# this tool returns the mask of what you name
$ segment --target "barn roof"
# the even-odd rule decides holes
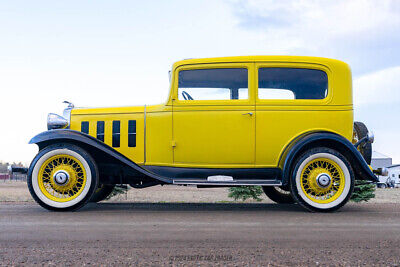
[[[400,165],[400,164],[394,164],[396,165],[392,165],[386,168],[390,168],[399,167]]]
[[[383,154],[376,151],[373,151],[372,154],[372,159],[391,159],[391,158]]]

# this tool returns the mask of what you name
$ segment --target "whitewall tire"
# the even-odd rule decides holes
[[[70,144],[55,144],[42,149],[34,159],[31,164],[28,174],[28,188],[33,198],[43,207],[49,210],[64,211],[76,210],[80,208],[88,202],[97,187],[98,179],[98,173],[96,163],[88,153],[80,147]]]
[[[337,210],[345,204],[350,198],[354,188],[354,175],[350,164],[344,156],[337,151],[329,148],[319,147],[307,151],[298,158],[292,170],[291,185],[292,196],[297,200],[297,202],[310,211],[320,211],[324,212]]]

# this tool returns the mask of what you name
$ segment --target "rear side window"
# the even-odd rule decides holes
[[[258,72],[258,99],[322,99],[326,98],[328,91],[328,79],[327,75],[324,71],[312,69],[294,68],[260,68]]]
[[[229,100],[248,99],[248,70],[245,68],[220,68],[216,69],[183,70],[179,72],[178,93],[178,100]]]

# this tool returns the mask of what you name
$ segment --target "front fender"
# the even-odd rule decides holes
[[[43,132],[37,135],[30,140],[29,144],[37,144],[39,147],[41,149],[46,146],[51,144],[65,142],[71,142],[79,146],[80,144],[86,147],[90,147],[95,149],[112,157],[117,160],[121,163],[129,167],[134,171],[147,177],[158,180],[164,183],[172,183],[172,179],[167,177],[160,176],[143,168],[120,153],[111,147],[106,144],[87,134],[78,131],[66,129],[59,129],[57,130],[52,130]]]
[[[353,144],[345,138],[337,134],[326,132],[316,132],[300,137],[291,144],[289,146],[286,150],[285,155],[281,160],[283,163],[283,185],[287,185],[290,179],[292,166],[297,157],[301,155],[304,151],[313,147],[322,146],[326,146],[341,152],[349,161],[355,173],[356,179],[363,180],[369,180],[377,183],[379,180],[373,173],[366,162],[363,157]]]

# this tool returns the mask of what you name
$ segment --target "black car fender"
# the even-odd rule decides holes
[[[29,144],[37,144],[40,149],[52,144],[65,142],[72,143],[87,149],[92,150],[92,153],[103,153],[111,157],[119,162],[124,165],[129,167],[131,171],[135,172],[139,175],[143,175],[149,178],[155,179],[163,183],[172,183],[172,179],[162,176],[156,174],[143,168],[116,150],[106,144],[91,136],[87,134],[78,131],[66,129],[58,129],[56,130],[51,130],[43,132],[37,135],[30,140]]]
[[[288,185],[290,178],[293,164],[300,155],[305,151],[313,147],[322,146],[328,147],[336,150],[343,154],[349,161],[352,166],[356,180],[368,180],[374,182],[378,182],[379,180],[373,173],[361,154],[351,142],[342,136],[329,132],[311,132],[313,133],[303,134],[290,143],[285,150],[280,159],[279,164],[283,171],[282,181],[283,185]]]

